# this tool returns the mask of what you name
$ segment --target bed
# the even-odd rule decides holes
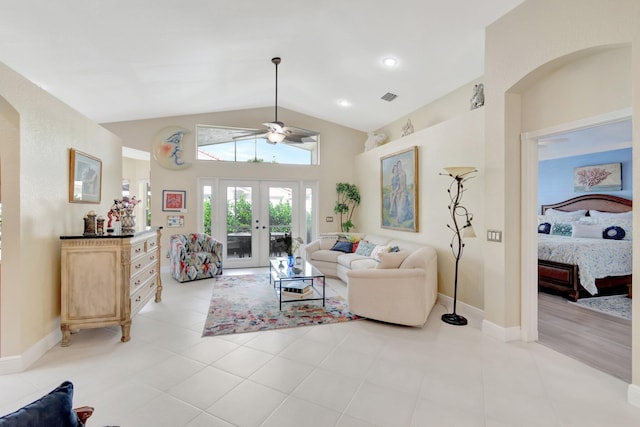
[[[573,301],[585,296],[621,294],[626,292],[630,296],[631,283],[632,255],[631,243],[632,201],[611,195],[591,194],[573,198],[559,203],[541,206],[541,215],[538,222],[538,282],[539,290],[562,295]],[[615,233],[617,238],[624,234],[621,239],[604,239],[594,234],[594,230],[606,230],[610,234]]]

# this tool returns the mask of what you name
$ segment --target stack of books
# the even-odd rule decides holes
[[[282,296],[287,298],[294,299],[304,299],[308,298],[313,295],[313,289],[311,284],[303,284],[305,283],[297,284],[292,283],[281,287]]]

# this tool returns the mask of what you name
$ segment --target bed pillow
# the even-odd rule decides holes
[[[626,234],[624,229],[618,226],[612,226],[608,227],[602,231],[602,238],[607,239],[617,240],[621,240],[625,237],[625,233]]]
[[[543,234],[550,234],[551,228],[551,224],[547,222],[545,222],[538,225],[538,233]]]
[[[550,235],[571,236],[572,234],[572,224],[566,223],[554,223],[551,227]]]
[[[577,238],[590,238],[599,239],[603,238],[603,230],[601,226],[593,224],[572,224],[572,237]]]
[[[611,217],[611,218],[631,220],[633,217],[633,212],[631,211],[618,213],[604,212],[599,211],[595,210],[589,210],[589,216],[596,218],[607,217]]]
[[[376,245],[366,240],[361,240],[358,245],[357,249],[355,253],[358,255],[369,257],[371,254]]]
[[[73,383],[66,381],[48,394],[10,414],[0,417],[0,426],[49,426],[72,427],[78,427],[85,426],[79,420],[73,408]]]
[[[337,241],[331,249],[331,250],[338,251],[346,253],[351,253],[353,244],[351,242],[347,241]]]
[[[545,211],[545,215],[547,216],[560,217],[568,217],[566,216],[574,217],[578,217],[585,216],[588,210],[584,209],[573,211],[564,211],[558,210],[551,208],[550,208]]]

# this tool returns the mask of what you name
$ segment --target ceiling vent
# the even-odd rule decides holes
[[[382,96],[381,99],[387,101],[392,101],[397,98],[398,95],[388,92]]]

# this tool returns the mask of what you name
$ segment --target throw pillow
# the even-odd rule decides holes
[[[360,242],[359,240],[355,242],[352,245],[352,252],[355,253],[356,253]]]
[[[358,255],[369,257],[371,254],[376,245],[375,244],[365,240],[361,240],[358,246],[356,253]]]
[[[409,255],[409,251],[403,250],[395,252],[379,252],[379,258],[380,262],[376,266],[377,269],[393,269],[398,268],[407,257]]]
[[[625,233],[626,234],[624,229],[618,226],[610,226],[605,229],[602,233],[602,238],[607,239],[617,240],[621,240],[625,237]]]
[[[573,224],[572,229],[572,237],[577,238],[602,238],[603,234],[602,233],[602,227],[598,225],[580,224]]]
[[[389,252],[390,247],[387,245],[376,245],[372,251],[370,255],[370,257],[377,261],[381,260],[379,258],[379,254],[385,252]]]
[[[572,234],[572,225],[570,224],[560,223],[556,223],[552,225],[550,234],[555,235],[567,236],[571,236]]]
[[[331,250],[338,251],[346,253],[351,253],[352,251],[352,243],[348,241],[337,241],[331,249]]]
[[[58,387],[46,395],[14,412],[0,418],[0,426],[4,427],[19,426],[49,426],[72,427],[80,427],[84,425],[79,420],[73,408],[73,383],[65,381]]]
[[[551,224],[547,222],[546,222],[538,225],[538,233],[545,234],[549,234],[551,229]]]

